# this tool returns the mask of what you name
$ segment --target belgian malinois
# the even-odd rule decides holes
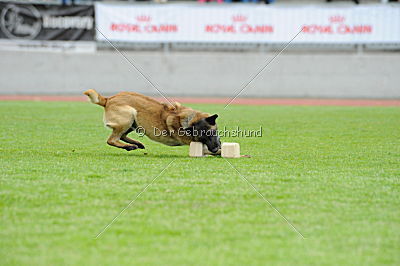
[[[179,102],[169,103],[161,103],[154,99],[137,93],[127,92],[122,92],[107,98],[102,96],[94,90],[91,89],[84,92],[89,98],[92,103],[105,107],[104,122],[106,126],[112,129],[112,133],[106,142],[112,146],[124,149],[128,151],[145,148],[142,143],[126,136],[131,132],[140,128],[141,132],[151,139],[169,146],[174,146],[187,145],[194,141],[201,142],[207,146],[208,150],[212,153],[216,153],[221,147],[220,139],[217,133],[217,127],[216,122],[217,114],[211,115],[182,106]]]

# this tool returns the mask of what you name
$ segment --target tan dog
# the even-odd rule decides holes
[[[149,97],[136,93],[126,92],[122,92],[108,98],[103,97],[91,88],[83,93],[89,97],[91,102],[99,105],[105,107],[104,122],[106,126],[112,129],[112,133],[107,142],[109,145],[124,149],[128,151],[132,150],[145,148],[142,143],[127,136],[130,132],[139,128],[152,140],[171,146],[187,145],[194,141],[199,141],[206,145],[209,151],[214,153],[220,149],[221,145],[217,132],[217,126],[215,121],[218,115],[209,115],[183,106],[176,102],[173,105],[159,102]]]

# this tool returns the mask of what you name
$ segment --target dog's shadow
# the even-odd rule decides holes
[[[173,159],[182,158],[188,158],[188,156],[187,155],[171,154],[161,154],[143,153],[139,153],[129,152],[131,153],[126,154],[128,153],[102,153],[101,156],[104,157],[124,158],[128,157],[143,158],[160,158],[164,159],[169,158]]]
[[[131,157],[132,158],[139,158],[143,159],[147,158],[160,159],[185,159],[192,158],[188,156],[190,155],[184,154],[159,153],[156,152],[152,153],[153,152],[143,152],[143,150],[137,151],[129,151],[131,152],[121,151],[120,153],[112,152],[97,152],[95,153],[87,151],[77,151],[73,150],[74,154],[78,156],[90,157],[103,158],[101,159],[111,158],[115,159],[118,158],[122,159]],[[219,158],[222,156],[218,155],[209,155],[202,157],[204,158],[208,158],[212,157],[215,158]]]

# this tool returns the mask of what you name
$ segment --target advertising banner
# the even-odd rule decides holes
[[[26,4],[8,3],[0,2],[0,39],[18,40],[20,42],[24,40],[49,41],[47,40],[68,41],[81,41],[79,40],[89,41],[94,40],[94,10],[93,6],[68,6],[54,5]]]
[[[112,41],[133,42],[198,42],[283,43],[290,41],[299,31],[303,30],[294,42],[301,43],[400,43],[400,6],[393,5],[369,5],[334,7],[326,6],[290,6],[220,5],[175,4],[159,5],[135,5],[96,3],[96,25],[102,34],[96,33],[96,38],[103,41],[107,38]]]

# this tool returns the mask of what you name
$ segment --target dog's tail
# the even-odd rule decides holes
[[[93,89],[90,89],[86,91],[85,90],[84,94],[87,95],[92,103],[97,104],[104,107],[106,105],[107,99],[99,94],[98,92]]]

